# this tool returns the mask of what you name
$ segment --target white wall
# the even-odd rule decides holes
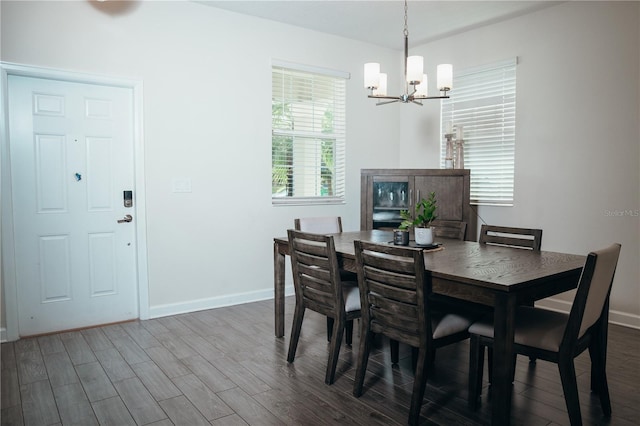
[[[451,62],[458,70],[518,56],[515,202],[513,207],[479,207],[479,214],[487,223],[543,228],[542,249],[583,254],[616,242],[623,244],[611,300],[612,320],[640,326],[640,219],[637,215],[640,208],[640,86],[640,2],[568,2],[520,17],[415,48],[410,53],[423,55],[432,67],[441,62]],[[408,105],[400,121],[404,131],[400,147],[402,157],[401,166],[414,167],[418,158],[429,158],[428,167],[440,167],[435,145],[439,139],[437,117],[438,106],[434,107],[435,112],[424,113]],[[573,294],[567,294],[546,305],[565,310]],[[612,216],[610,212],[626,212],[632,215]]]
[[[398,52],[285,25],[249,17],[190,2],[139,2],[126,11],[109,15],[100,11],[99,7],[119,7],[115,2],[21,2],[1,1],[2,61],[138,79],[144,83],[144,117],[149,283],[151,316],[233,302],[255,297],[272,297],[273,284],[272,237],[285,235],[295,217],[317,215],[342,215],[345,230],[359,230],[360,169],[367,167],[396,167],[397,161],[398,117],[370,103],[362,84],[363,64],[375,58],[388,63],[398,59]],[[270,191],[271,162],[271,58],[347,71],[353,75],[347,84],[347,181],[345,205],[314,207],[272,207]],[[174,177],[191,177],[193,192],[188,194],[171,193],[171,182]]]
[[[143,80],[144,84],[144,116],[150,297],[152,315],[231,302],[243,298],[270,294],[272,287],[272,237],[283,235],[295,217],[328,214],[342,215],[345,230],[359,229],[360,168],[395,167],[439,167],[439,105],[431,100],[423,107],[403,105],[375,106],[362,87],[362,63],[377,60],[393,75],[393,63],[401,74],[401,53],[293,27],[248,17],[189,2],[140,2],[126,12],[108,15],[97,7],[115,7],[113,2],[15,2],[1,1],[1,60],[5,61]],[[518,55],[518,125],[516,159],[516,204],[509,208],[480,207],[480,215],[490,223],[544,228],[543,249],[582,253],[617,240],[623,247],[611,305],[618,317],[640,327],[639,218],[605,216],[604,211],[640,209],[639,96],[639,3],[568,3],[416,48],[414,52],[424,54],[432,75],[437,63],[446,61],[461,69]],[[342,206],[306,207],[272,207],[270,197],[270,62],[272,58],[338,69],[353,73],[347,87],[347,203]],[[192,177],[192,194],[172,194],[170,181],[175,177]]]

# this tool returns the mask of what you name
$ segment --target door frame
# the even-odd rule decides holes
[[[5,312],[6,330],[0,329],[0,341],[13,341],[19,339],[18,316],[18,306],[13,219],[11,172],[9,145],[8,110],[8,79],[10,75],[31,77],[77,83],[104,85],[132,89],[133,93],[133,122],[135,203],[134,208],[135,222],[137,282],[138,314],[140,319],[149,319],[149,303],[146,223],[146,202],[144,172],[143,103],[143,81],[118,78],[7,62],[0,62],[0,98],[4,113],[0,115],[0,184],[1,201],[0,206],[1,223],[0,236],[2,255],[0,260],[2,291],[0,295],[0,310]]]

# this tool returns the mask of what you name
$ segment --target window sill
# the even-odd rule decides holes
[[[272,197],[272,206],[292,206],[315,205],[332,205],[345,204],[344,198],[338,197]]]

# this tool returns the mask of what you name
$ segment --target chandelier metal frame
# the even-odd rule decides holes
[[[376,94],[379,85],[364,85],[370,91],[368,97],[369,98],[385,100],[376,103],[378,106],[397,102],[408,103],[413,103],[422,106],[422,100],[429,99],[446,99],[451,97],[447,94],[451,89],[450,85],[439,87],[440,95],[436,96],[430,96],[419,93],[418,88],[422,81],[416,80],[407,81],[408,67],[408,34],[408,9],[407,0],[404,1],[404,28],[403,32],[404,38],[404,66],[405,88],[404,93],[398,96],[391,96],[384,94]],[[426,75],[423,76],[426,80]],[[410,91],[410,86],[412,86]]]

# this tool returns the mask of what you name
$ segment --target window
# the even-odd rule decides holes
[[[452,96],[442,102],[442,129],[447,122],[464,126],[464,167],[471,170],[471,200],[472,204],[513,205],[514,193],[515,122],[516,96],[516,70],[517,58],[507,61],[463,71],[454,76]],[[447,142],[443,140],[441,150],[441,162],[443,166]]]
[[[272,203],[278,204],[344,203],[345,181],[345,112],[346,80],[350,74],[340,72],[279,62],[272,65]]]

